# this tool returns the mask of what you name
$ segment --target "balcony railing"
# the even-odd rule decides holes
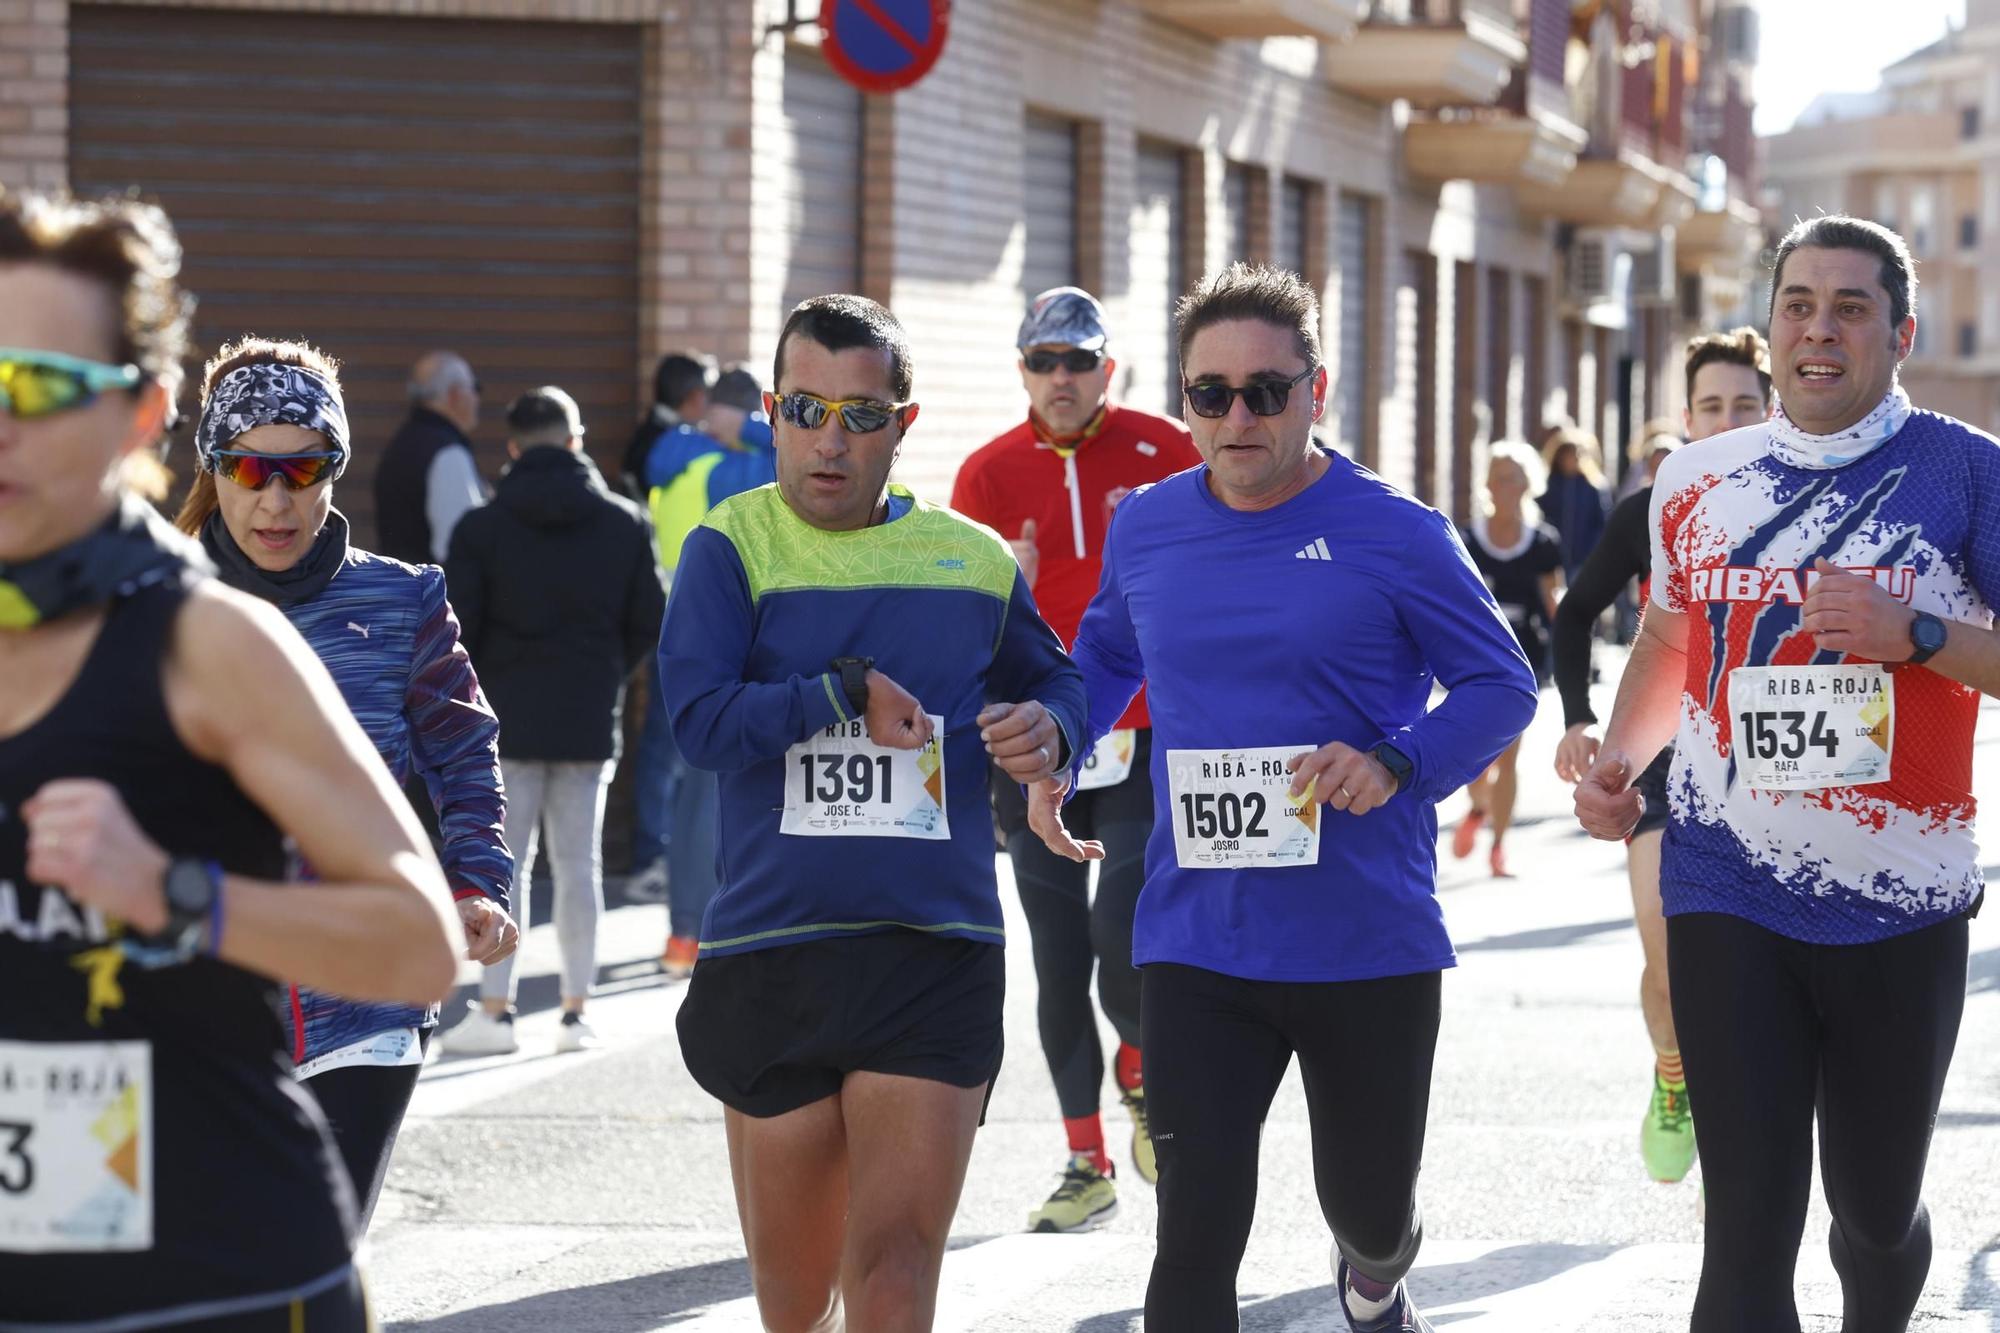
[[[1385,5],[1379,1],[1369,20],[1348,42],[1324,48],[1321,66],[1329,79],[1348,93],[1380,101],[1402,99],[1417,107],[1491,105],[1504,91],[1517,70],[1529,55],[1509,5],[1502,0],[1401,0]]]
[[[1307,37],[1329,42],[1342,42],[1354,33],[1367,9],[1367,0],[1139,0],[1141,10],[1155,17],[1215,38]]]

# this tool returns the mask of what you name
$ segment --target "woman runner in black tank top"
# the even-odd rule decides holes
[[[351,1256],[353,1200],[316,1108],[289,1080],[277,1009],[277,975],[360,998],[429,1003],[450,987],[455,939],[441,877],[364,738],[306,648],[281,621],[197,574],[198,553],[117,484],[128,459],[160,436],[185,336],[184,304],[171,279],[179,255],[164,217],[149,207],[0,196],[0,1332],[188,1327],[227,1333],[362,1333],[372,1325]],[[325,884],[287,883],[287,833],[325,874]]]

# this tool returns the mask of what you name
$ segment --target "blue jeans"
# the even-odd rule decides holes
[[[672,735],[662,698],[661,680],[656,655],[650,669],[650,696],[633,757],[633,780],[635,807],[632,865],[635,872],[666,858],[672,841],[674,801],[685,766]]]

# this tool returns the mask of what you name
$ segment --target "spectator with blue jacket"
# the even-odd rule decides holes
[[[688,536],[714,507],[734,495],[776,482],[776,455],[770,416],[763,410],[765,394],[754,373],[740,363],[725,370],[707,392],[705,417],[699,427],[684,423],[662,434],[647,457],[645,476],[660,564],[670,584]],[[667,849],[669,932],[661,964],[670,976],[686,976],[694,965],[701,922],[715,890],[717,783],[715,774],[683,765],[675,753],[679,766],[670,809],[672,836]]]
[[[398,785],[419,774],[435,805],[443,838],[442,860],[474,962],[494,963],[512,954],[520,935],[507,907],[514,863],[502,834],[504,801],[497,756],[498,721],[481,693],[436,565],[413,566],[349,546],[347,521],[332,505],[332,487],[352,455],[335,363],[309,344],[246,338],[224,346],[206,368],[196,445],[201,471],[175,522],[199,538],[227,584],[275,604],[317,653]],[[284,1017],[297,1073],[324,1110],[353,1184],[364,1231],[386,1173],[391,1150],[417,1080],[439,1010],[349,1001],[294,985]]]

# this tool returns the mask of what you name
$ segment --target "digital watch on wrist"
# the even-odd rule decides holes
[[[205,938],[222,888],[224,871],[218,862],[181,857],[170,862],[163,876],[162,886],[168,912],[168,925],[148,942],[172,951],[183,960],[191,958],[215,943]]]
[[[1414,771],[1414,766],[1408,757],[1387,742],[1381,742],[1368,753],[1387,770],[1395,781],[1398,791],[1402,790],[1407,784]]]
[[[859,718],[866,714],[868,703],[867,673],[874,667],[874,658],[849,656],[832,659],[829,668],[838,674],[843,694],[848,702],[854,717]]]
[[[1907,660],[1910,664],[1918,665],[1924,664],[1946,645],[1948,635],[1946,626],[1937,616],[1919,611],[1910,624],[1909,632],[1914,651]]]

